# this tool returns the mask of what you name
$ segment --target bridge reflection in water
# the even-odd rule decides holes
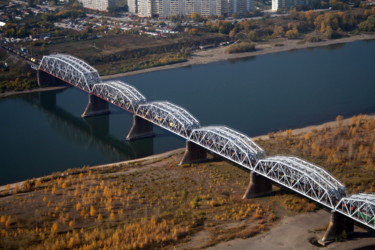
[[[111,159],[116,159],[120,161],[148,156],[154,154],[154,145],[153,138],[150,138],[141,142],[139,141],[130,141],[120,140],[115,137],[110,135],[109,126],[110,128],[110,121],[108,116],[104,116],[92,117],[92,119],[84,119],[75,116],[57,105],[57,99],[58,92],[41,92],[39,93],[25,96],[24,100],[42,111],[46,115],[46,119],[53,129],[66,138],[85,148],[93,147],[107,155]]]
[[[166,101],[148,102],[144,96],[131,85],[118,81],[112,81],[102,82],[97,71],[85,62],[69,55],[56,54],[43,57],[38,69],[38,79],[39,85],[49,84],[55,82],[63,81],[84,91],[89,94],[89,103],[83,115],[85,117],[109,113],[108,103],[111,103],[133,114],[133,126],[127,137],[128,141],[146,137],[153,136],[153,123],[187,140],[187,148],[182,163],[189,163],[204,160],[206,156],[206,151],[219,155],[250,171],[251,175],[251,181],[245,197],[249,198],[267,194],[272,191],[272,182],[281,185],[321,204],[332,211],[331,223],[322,241],[330,241],[344,231],[351,233],[354,229],[353,219],[375,230],[375,194],[365,194],[348,196],[344,185],[333,176],[322,168],[314,164],[295,157],[280,156],[267,158],[265,151],[258,146],[246,135],[224,126],[216,126],[202,127],[197,119],[183,108]],[[90,124],[83,121],[74,121],[73,124],[78,127]],[[102,139],[103,144],[107,141]]]

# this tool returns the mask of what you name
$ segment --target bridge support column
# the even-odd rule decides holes
[[[153,124],[150,122],[136,115],[134,115],[133,118],[133,125],[126,138],[126,140],[130,141],[148,137],[152,137],[155,135],[153,131]]]
[[[37,79],[38,85],[39,87],[56,86],[61,85],[65,85],[67,84],[63,81],[43,71],[39,70],[37,72]]]
[[[109,105],[108,102],[94,95],[90,94],[89,95],[89,101],[87,106],[84,112],[81,116],[85,118],[88,117],[103,115],[108,114],[110,113],[109,109]]]
[[[325,245],[341,238],[344,238],[354,232],[354,221],[348,217],[340,213],[335,211],[331,211],[331,213],[329,225],[321,241],[319,242],[323,245]]]
[[[198,163],[207,160],[207,154],[206,150],[202,147],[190,141],[187,141],[186,144],[186,148],[185,153],[180,163],[180,165],[187,164]]]
[[[246,199],[259,197],[267,195],[271,193],[272,193],[272,181],[265,177],[256,173],[252,172],[250,174],[250,182],[248,187],[242,199]]]

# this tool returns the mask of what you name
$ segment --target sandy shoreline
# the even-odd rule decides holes
[[[327,40],[319,42],[298,44],[302,40],[295,40],[281,39],[273,40],[267,43],[261,43],[257,44],[257,51],[234,54],[225,54],[225,47],[220,47],[197,52],[193,53],[192,57],[186,62],[162,66],[145,69],[129,72],[110,75],[101,76],[104,81],[109,79],[135,75],[144,73],[178,68],[201,64],[206,64],[215,62],[245,58],[262,55],[273,53],[285,52],[299,49],[312,48],[352,42],[364,40],[370,40],[375,39],[375,34],[363,34],[334,40]],[[280,46],[275,46],[277,44]]]

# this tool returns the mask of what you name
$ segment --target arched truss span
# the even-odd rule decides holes
[[[350,195],[352,196],[342,198],[335,208],[335,210],[349,217],[374,229],[375,229],[375,194],[371,194],[359,193],[361,194]]]
[[[221,126],[211,126],[209,127],[204,127],[197,129],[193,130],[189,140],[194,142],[199,145],[215,153],[239,164],[249,169],[253,168],[259,159],[265,157],[265,151],[256,144],[247,136],[227,127]]]
[[[163,101],[153,102],[140,105],[138,109],[136,114],[141,117],[168,130],[181,136],[186,139],[188,139],[193,129],[200,127],[199,121],[194,117],[190,113],[184,109],[176,105],[169,102]]]
[[[346,195],[346,190],[343,184],[342,184],[325,170],[320,167],[295,157],[279,156],[261,159],[253,170],[258,173],[268,178],[301,194],[333,209],[339,200]]]
[[[96,69],[95,69],[83,61],[72,56],[63,54],[54,54],[52,55],[44,56],[39,66],[39,70],[42,70],[73,85],[74,85],[88,92],[91,92],[93,86],[101,81],[100,77]]]
[[[109,81],[104,83],[95,84],[92,89],[92,93],[104,99],[133,113],[137,112],[138,106],[147,102],[146,98],[135,88],[121,81]]]

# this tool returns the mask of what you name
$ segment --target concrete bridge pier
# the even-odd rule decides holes
[[[250,172],[250,182],[248,187],[242,199],[246,199],[259,197],[268,195],[272,193],[272,181],[265,177],[254,172]]]
[[[37,78],[38,86],[40,87],[55,86],[62,85],[66,85],[66,83],[58,78],[55,77],[41,70],[38,70],[37,73]]]
[[[202,147],[190,141],[187,141],[186,144],[186,148],[185,153],[180,163],[180,165],[187,164],[198,163],[207,160],[207,151]]]
[[[340,213],[333,210],[332,209],[331,213],[329,225],[323,237],[320,242],[323,245],[325,245],[341,238],[344,238],[348,236],[354,232],[354,221],[350,218]]]
[[[94,95],[90,94],[89,95],[89,101],[84,112],[84,113],[80,116],[84,118],[89,117],[103,115],[105,115],[110,113],[109,108],[109,103],[106,101]]]
[[[153,131],[153,124],[150,122],[136,115],[134,115],[133,118],[133,123],[132,127],[129,132],[126,138],[126,140],[130,141],[139,139],[143,138],[152,137],[155,135]]]

